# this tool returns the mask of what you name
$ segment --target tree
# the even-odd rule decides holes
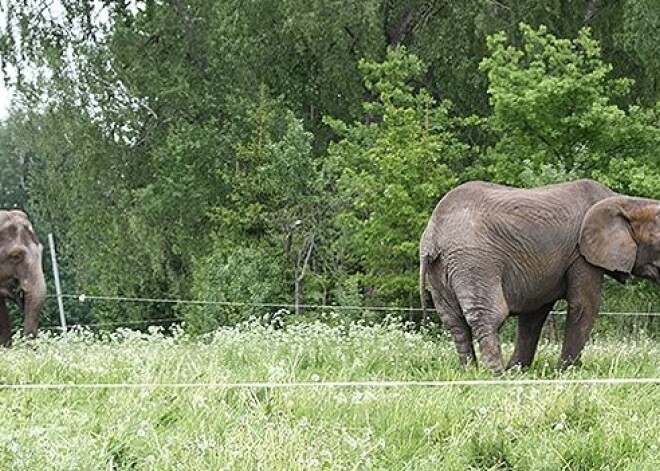
[[[369,301],[411,303],[416,290],[417,244],[429,214],[438,198],[456,183],[456,177],[451,169],[452,163],[465,153],[465,147],[457,142],[451,128],[448,102],[438,103],[423,88],[416,91],[411,82],[425,70],[422,61],[402,48],[389,50],[386,60],[382,63],[362,61],[360,67],[367,89],[378,99],[364,103],[365,122],[349,124],[328,117],[326,121],[341,138],[330,146],[326,171],[335,179],[339,207],[334,222],[340,235],[335,244],[347,246],[345,266],[361,279],[365,296]]]
[[[12,134],[12,122],[4,123],[0,122],[0,208],[20,208],[25,209],[28,200],[27,189],[27,178],[29,166],[29,160],[26,155],[17,151]]]
[[[640,102],[652,107],[660,97],[660,47],[655,37],[660,26],[660,4],[652,0],[626,0],[622,6],[622,20],[614,36],[613,42],[625,52],[624,56],[631,62],[630,70],[635,72],[635,90]]]
[[[611,168],[623,169],[622,162],[630,162],[631,158],[640,165],[649,162],[658,144],[660,136],[653,114],[637,107],[621,108],[614,101],[630,92],[631,80],[611,77],[612,66],[602,60],[599,46],[586,28],[573,40],[557,38],[541,26],[537,31],[522,23],[520,29],[523,39],[521,47],[509,46],[503,33],[489,37],[489,56],[482,61],[481,66],[488,74],[490,101],[493,111],[487,122],[487,128],[498,141],[484,155],[485,176],[503,182],[518,185],[529,183],[529,175],[554,174],[560,180],[570,177],[600,177],[613,174]],[[615,184],[621,190],[627,189]]]
[[[209,209],[209,218],[218,229],[210,238],[210,249],[193,263],[191,292],[198,298],[217,301],[265,304],[281,303],[301,305],[303,301],[303,283],[307,277],[315,238],[321,229],[322,212],[320,195],[316,184],[318,180],[317,168],[311,156],[312,135],[304,129],[301,121],[277,99],[271,99],[266,87],[261,87],[258,101],[248,109],[244,118],[247,128],[243,139],[235,143],[234,161],[225,167],[218,168],[215,176],[219,185],[228,188],[229,198],[220,204]],[[238,309],[222,307],[211,312],[195,308],[187,310],[184,318],[198,330],[204,330],[216,325],[243,319],[250,315],[271,312],[275,308],[259,306]]]

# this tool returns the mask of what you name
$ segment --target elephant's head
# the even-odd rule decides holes
[[[660,284],[660,202],[654,200],[621,196],[615,196],[603,200],[594,205],[586,214],[582,223],[579,246],[582,254],[588,262],[616,274],[630,274],[652,280]]]
[[[38,324],[38,315],[44,303],[46,295],[46,287],[42,265],[42,257],[43,247],[39,242],[27,217],[22,211],[13,210],[11,211],[0,211],[0,297],[16,300],[23,309],[25,314],[24,327],[24,335],[29,337],[36,335]]]

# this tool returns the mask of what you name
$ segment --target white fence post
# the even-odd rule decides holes
[[[49,246],[51,257],[53,274],[54,276],[56,293],[59,312],[61,325],[63,334],[66,334],[67,328],[62,296],[59,274],[58,266],[56,257],[55,244],[53,234],[49,232],[48,237]]]

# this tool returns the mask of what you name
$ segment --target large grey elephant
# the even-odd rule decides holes
[[[38,328],[38,315],[44,303],[46,295],[46,288],[42,266],[42,257],[43,247],[36,238],[33,228],[26,215],[22,211],[16,210],[0,211],[0,345],[9,346],[12,339],[11,324],[8,314],[5,300],[9,299],[18,303],[23,309],[25,315],[23,332],[26,337],[35,336]]]
[[[423,310],[426,282],[436,309],[454,340],[462,366],[476,361],[473,339],[479,344],[483,363],[494,372],[502,371],[502,358],[498,332],[508,315],[518,316],[518,332],[514,351],[507,367],[531,365],[544,321],[558,299],[566,299],[568,304],[566,327],[559,366],[563,368],[578,361],[599,309],[603,276],[608,275],[622,282],[631,274],[660,283],[660,201],[619,195],[597,181],[581,180],[533,189],[518,189],[485,182],[472,182],[461,185],[445,195],[437,205],[421,238],[420,249],[420,291]]]

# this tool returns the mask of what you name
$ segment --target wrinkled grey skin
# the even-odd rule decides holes
[[[22,211],[14,210],[10,211],[0,211],[0,346],[10,346],[12,338],[11,327],[6,304],[7,299],[17,302],[23,310],[25,315],[23,332],[26,337],[32,337],[36,335],[38,324],[38,315],[44,303],[46,295],[46,288],[42,266],[42,255],[43,247],[39,242],[27,217]]]
[[[449,192],[437,205],[422,236],[420,246],[420,290],[423,310],[425,306],[424,293],[427,282],[436,309],[455,342],[461,365],[476,363],[473,339],[479,344],[483,363],[495,373],[503,370],[498,330],[509,315],[518,316],[518,333],[514,352],[507,366],[530,366],[535,354],[542,326],[557,299],[566,299],[568,303],[567,322],[559,366],[563,368],[578,361],[599,309],[603,276],[607,274],[622,282],[631,274],[660,283],[660,201],[619,195],[598,182],[582,180],[532,189],[516,189],[484,182],[466,183]]]

